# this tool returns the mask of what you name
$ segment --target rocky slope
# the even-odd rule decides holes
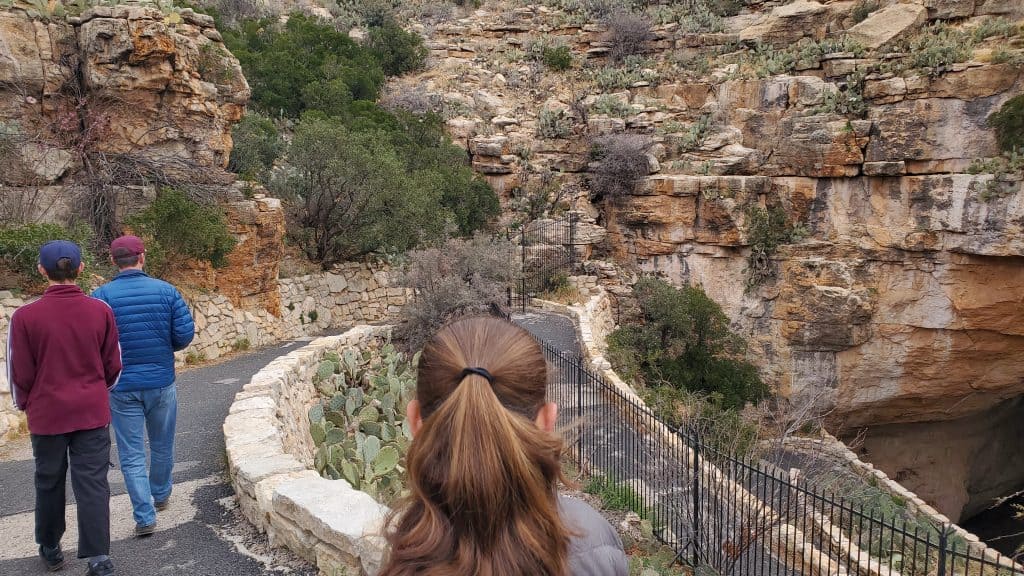
[[[418,93],[446,113],[450,130],[512,206],[531,193],[584,213],[607,231],[594,254],[638,271],[663,274],[675,283],[699,282],[752,341],[751,352],[777,390],[795,400],[820,402],[840,433],[875,425],[965,421],[963,448],[973,450],[1005,417],[985,419],[987,409],[1002,413],[1020,404],[1001,404],[1024,393],[1024,192],[1017,177],[987,173],[976,161],[1000,154],[988,117],[1024,88],[1019,30],[1024,6],[1015,2],[880,2],[872,13],[857,15],[857,1],[755,3],[720,25],[721,32],[692,33],[679,23],[657,26],[644,54],[617,66],[608,61],[609,31],[585,16],[549,6],[491,3],[465,18],[426,29],[435,58],[430,71],[392,87],[396,99]],[[962,459],[952,462],[934,453],[906,463],[881,446],[893,437],[889,428],[876,441],[877,464],[898,475],[954,518],[987,505],[993,484],[1024,484],[1019,474],[974,491],[978,470]],[[625,198],[595,200],[587,190],[590,141],[599,136],[626,132],[649,135],[648,176]],[[751,207],[778,207],[801,234],[766,256],[764,281],[748,288],[751,249],[756,249]],[[572,48],[574,68],[554,73],[530,56],[559,43]],[[937,47],[968,50],[961,61],[927,66]],[[953,487],[944,485],[942,467],[955,466],[967,479]],[[975,29],[999,23],[1010,32],[995,39]],[[912,443],[926,443],[920,427]]]

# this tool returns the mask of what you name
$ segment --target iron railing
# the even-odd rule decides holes
[[[545,343],[544,350],[551,367],[550,398],[560,406],[560,422],[568,440],[568,454],[588,477],[603,478],[602,493],[609,491],[651,523],[655,536],[675,551],[677,561],[699,572],[709,570],[722,575],[784,575],[797,574],[871,576],[1024,576],[1021,568],[956,536],[952,527],[914,516],[898,506],[892,509],[854,502],[802,479],[795,479],[768,463],[737,456],[716,447],[694,426],[670,427],[628,391],[620,389],[588,369],[580,357],[566,354]]]
[[[519,271],[518,276],[513,284],[507,288],[507,305],[512,309],[522,312],[529,306],[530,300],[550,288],[549,283],[554,276],[575,274],[578,262],[576,255],[578,214],[573,211],[560,218],[536,220],[507,231],[508,239],[514,243],[509,255],[510,267]]]

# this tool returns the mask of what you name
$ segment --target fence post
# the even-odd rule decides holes
[[[573,378],[576,391],[577,419],[583,419],[583,380],[581,372],[581,362],[580,358],[572,355],[571,360]],[[584,426],[581,424],[578,440],[578,461],[582,470],[584,459],[584,437],[585,433]]]
[[[526,249],[527,245],[526,234],[527,223],[523,223],[521,230],[521,289],[520,293],[521,303],[521,312],[525,314],[528,296],[526,292]]]
[[[576,274],[575,265],[575,258],[576,260],[575,250],[576,214],[573,212],[569,212],[569,260],[570,274]]]
[[[937,576],[946,576],[947,568],[947,551],[949,543],[949,539],[950,529],[948,525],[942,525],[939,536],[939,547],[938,570]]]
[[[693,549],[693,566],[695,570],[699,564],[700,550],[700,531],[701,527],[700,512],[700,492],[701,488],[700,479],[700,451],[701,449],[700,438],[696,427],[693,428],[692,437],[687,438],[687,443],[691,444],[694,456],[693,459],[693,468],[691,472],[693,475],[692,501],[693,505],[692,524],[694,548]],[[679,428],[684,429],[685,424]]]

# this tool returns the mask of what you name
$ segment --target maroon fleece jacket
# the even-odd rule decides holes
[[[11,388],[16,406],[27,413],[29,431],[36,435],[53,435],[104,427],[111,422],[108,391],[115,386],[122,368],[117,326],[113,312],[106,303],[86,295],[75,285],[55,285],[48,288],[40,299],[19,308],[11,317],[7,358]]]

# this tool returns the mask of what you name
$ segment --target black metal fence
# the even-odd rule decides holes
[[[970,546],[949,525],[938,525],[900,510],[886,510],[855,503],[803,480],[796,480],[767,463],[740,458],[714,446],[695,427],[669,427],[627,391],[621,390],[588,369],[579,357],[567,355],[545,344],[545,352],[552,368],[551,399],[560,405],[560,425],[566,430],[569,454],[586,474],[602,480],[601,493],[612,494],[650,522],[656,537],[676,551],[676,561],[701,572],[709,570],[719,574],[785,575],[794,574],[878,576],[1024,576],[1019,566],[998,562],[995,555]]]
[[[509,240],[514,242],[510,255],[510,266],[519,270],[518,279],[507,290],[507,305],[514,310],[524,311],[532,298],[552,288],[551,280],[559,275],[571,275],[575,273],[578,262],[576,256],[576,235],[579,218],[576,213],[570,212],[566,216],[556,219],[546,219],[536,220],[508,230]]]

